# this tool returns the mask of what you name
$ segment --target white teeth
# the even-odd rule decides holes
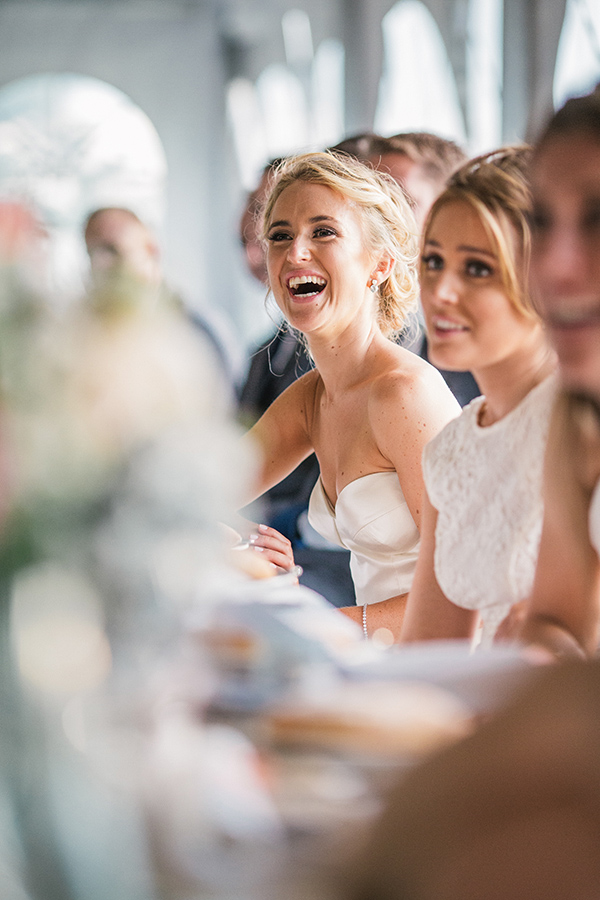
[[[323,287],[326,283],[326,280],[316,275],[305,275],[301,276],[296,276],[289,279],[288,284],[288,288],[292,289],[302,284],[313,283]]]
[[[434,324],[436,329],[443,331],[466,330],[465,326],[462,326],[457,323],[451,322],[447,320],[435,320]]]

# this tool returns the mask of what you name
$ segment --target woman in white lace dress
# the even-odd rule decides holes
[[[532,168],[532,186],[534,195],[532,273],[539,304],[557,353],[564,392],[557,402],[548,443],[545,479],[545,517],[536,579],[521,638],[544,647],[554,656],[591,655],[597,651],[600,628],[600,186],[600,94],[597,88],[590,96],[570,100],[552,118],[537,145]]]
[[[482,623],[481,643],[488,644],[513,605],[529,596],[534,576],[543,515],[542,496],[543,458],[555,390],[554,359],[527,289],[530,236],[530,195],[526,173],[531,152],[526,148],[506,148],[469,162],[450,179],[448,187],[433,206],[425,230],[421,269],[421,292],[432,362],[445,369],[471,369],[484,395],[476,399],[427,446],[423,457],[425,485],[420,552],[401,635],[404,641],[473,637]]]

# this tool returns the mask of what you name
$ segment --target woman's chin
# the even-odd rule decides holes
[[[453,352],[447,348],[438,348],[434,345],[429,344],[427,352],[428,359],[436,368],[448,371],[466,371],[470,368],[470,363],[463,355]]]
[[[302,332],[309,331],[318,324],[321,312],[322,305],[314,301],[310,302],[306,301],[286,305],[282,310],[287,321],[295,329]]]

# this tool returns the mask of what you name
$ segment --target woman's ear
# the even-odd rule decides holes
[[[373,275],[377,278],[378,283],[383,283],[390,274],[395,263],[395,258],[386,252],[380,256],[380,257],[373,271]]]

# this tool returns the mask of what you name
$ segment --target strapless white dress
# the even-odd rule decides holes
[[[557,389],[557,377],[552,375],[537,386],[507,416],[487,427],[478,426],[478,417],[485,398],[476,398],[425,447],[423,458],[424,477],[429,499],[438,512],[434,560],[436,578],[446,597],[459,606],[479,611],[483,625],[482,646],[490,643],[498,626],[516,602],[528,597],[533,584],[543,520],[543,463],[552,409]]]
[[[311,494],[308,512],[309,522],[322,536],[350,551],[350,566],[358,605],[377,602],[408,592],[411,587],[419,548],[419,533],[408,507],[396,472],[379,472],[363,476],[351,482],[340,491],[334,508],[330,502],[319,478]]]

